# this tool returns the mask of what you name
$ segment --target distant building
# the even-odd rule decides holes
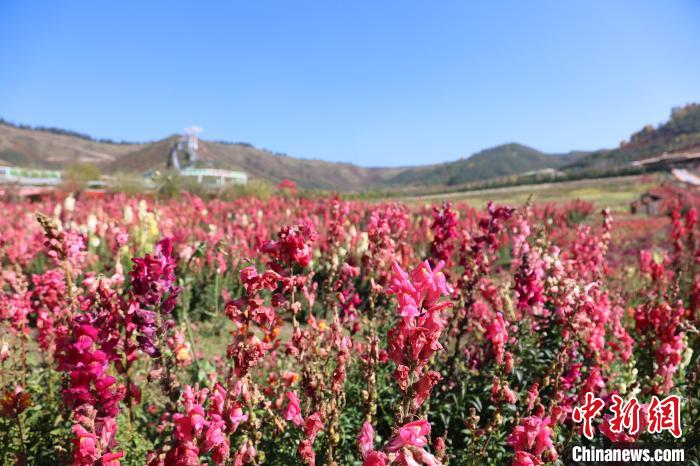
[[[232,184],[246,184],[248,180],[247,174],[243,172],[208,167],[199,157],[199,147],[198,134],[203,130],[198,127],[186,128],[184,133],[178,140],[174,142],[169,153],[167,163],[167,167],[176,170],[181,177],[189,178],[193,178],[200,184],[206,187],[215,188],[221,187]]]
[[[179,173],[180,177],[195,178],[198,183],[208,187],[220,187],[232,184],[242,185],[247,183],[248,179],[247,174],[243,172],[211,168],[198,168],[191,167],[183,169]]]
[[[675,179],[683,183],[694,186],[700,186],[700,176],[695,172],[691,172],[690,170],[682,168],[672,168],[671,173]]]
[[[61,171],[22,168],[6,166],[0,166],[0,184],[11,184],[31,186],[55,186],[61,184]]]
[[[533,170],[521,173],[517,176],[520,178],[538,178],[559,177],[564,175],[564,173],[560,171],[553,168],[544,168],[537,170]]]
[[[662,205],[664,198],[664,193],[659,190],[651,190],[641,195],[639,199],[630,203],[630,212],[633,214],[645,214],[651,216],[655,216],[661,214]]]
[[[662,153],[661,155],[644,159],[634,161],[629,165],[636,167],[656,168],[660,167],[664,168],[671,167],[675,167],[700,164],[700,151],[691,151],[689,152]]]

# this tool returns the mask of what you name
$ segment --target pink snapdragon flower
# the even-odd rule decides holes
[[[358,444],[363,457],[366,458],[369,453],[373,451],[374,439],[374,430],[372,424],[369,422],[365,422],[358,437]]]
[[[532,461],[532,464],[542,464],[542,455],[546,453],[546,457],[548,461],[556,461],[557,457],[557,453],[552,440],[553,432],[550,426],[552,421],[548,417],[543,419],[535,416],[531,416],[524,419],[520,425],[516,426],[508,438],[508,444],[515,449],[516,452],[513,464],[529,464],[528,461]]]
[[[448,265],[452,263],[452,254],[455,247],[454,240],[457,236],[458,222],[456,213],[452,208],[452,202],[445,202],[441,208],[435,206],[433,209],[433,223],[430,228],[433,232],[433,239],[430,246],[431,256],[436,257],[439,261],[443,261]]]
[[[425,420],[417,420],[401,426],[398,431],[389,441],[381,451],[373,450],[373,429],[370,423],[365,423],[358,438],[358,444],[363,456],[363,466],[382,466],[390,464],[394,464],[413,466],[421,465],[432,466],[443,466],[439,459],[424,449],[428,444],[428,438],[431,428],[430,424]]]
[[[267,253],[277,261],[279,266],[290,266],[295,263],[302,267],[307,267],[310,263],[312,258],[313,252],[311,244],[318,239],[318,234],[314,225],[309,220],[298,225],[292,226],[285,226],[279,231],[277,240],[267,240],[260,248],[261,252]]]
[[[450,306],[448,302],[438,304],[439,296],[452,294],[453,289],[447,284],[444,274],[440,271],[444,266],[444,262],[439,262],[433,271],[427,260],[413,270],[410,275],[404,271],[396,261],[392,264],[393,275],[386,293],[396,295],[399,305],[396,313],[402,317],[419,317],[425,312],[435,312]]]
[[[422,448],[428,444],[427,437],[430,433],[431,427],[429,423],[425,420],[419,420],[408,423],[399,428],[398,435],[394,436],[389,442],[386,448],[390,451],[396,451],[405,446],[413,446],[418,448]]]
[[[172,415],[172,420],[174,425],[173,440],[166,454],[162,450],[154,456],[148,465],[157,466],[172,464],[201,465],[200,455],[209,453],[215,465],[227,464],[230,457],[230,438],[237,429],[239,424],[249,418],[243,413],[238,402],[230,403],[229,396],[238,396],[234,391],[228,392],[221,384],[217,384],[210,390],[205,388],[199,390],[188,385],[184,387],[182,398],[183,413],[179,412]],[[237,452],[234,461],[241,460],[242,456]]]
[[[75,465],[93,465],[100,457],[100,453],[97,436],[93,433],[89,432],[80,424],[76,424],[71,428],[76,436],[73,440],[74,446],[74,452],[73,461]]]
[[[505,348],[508,338],[508,333],[506,328],[506,324],[503,318],[503,314],[499,312],[487,329],[486,336],[492,344],[496,358],[497,364],[503,364]]]
[[[301,412],[300,400],[294,392],[287,392],[288,404],[285,413],[285,419],[289,421],[290,420],[298,427],[302,425],[304,421]]]
[[[364,457],[363,466],[385,466],[387,463],[387,456],[385,453],[377,451],[371,451]]]

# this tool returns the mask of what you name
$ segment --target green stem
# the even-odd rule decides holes
[[[183,317],[185,322],[186,330],[189,342],[191,346],[192,354],[195,365],[199,371],[200,368],[196,348],[194,338],[191,329],[191,323],[189,317],[188,306],[183,306]]]
[[[18,413],[15,417],[16,423],[19,431],[19,435],[20,445],[24,456],[24,460],[27,461],[28,459],[28,453],[26,447],[23,426],[19,415]]]

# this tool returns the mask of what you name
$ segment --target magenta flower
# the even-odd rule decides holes
[[[363,462],[363,466],[385,466],[387,463],[387,456],[382,452],[375,451],[371,451],[365,457]]]
[[[72,429],[76,436],[73,440],[74,444],[74,455],[73,460],[75,465],[92,465],[100,458],[100,454],[98,445],[97,436],[93,433],[88,432],[81,424],[75,424]]]
[[[295,263],[302,267],[306,267],[310,264],[312,257],[312,251],[311,244],[317,240],[318,234],[314,226],[311,222],[307,222],[294,226],[285,226],[280,230],[276,241],[270,240],[266,241],[259,250],[268,254],[278,261],[278,265],[285,267],[291,266]]]
[[[436,205],[433,209],[433,223],[431,227],[433,234],[433,240],[431,244],[431,256],[435,257],[440,261],[450,264],[452,259],[452,253],[455,246],[453,241],[457,236],[458,221],[456,212],[452,211],[452,202],[445,202],[440,210]]]
[[[369,453],[373,451],[374,437],[374,431],[373,427],[370,422],[365,422],[361,430],[360,434],[358,438],[358,444],[363,457],[366,458]]]
[[[486,336],[491,342],[495,353],[497,363],[502,365],[505,352],[505,346],[508,339],[508,335],[502,313],[499,312],[487,329]]]
[[[521,450],[517,451],[513,458],[511,465],[514,466],[537,466],[542,464],[542,461],[535,456],[530,453]]]
[[[120,466],[120,459],[124,457],[124,451],[114,452],[103,455],[101,459],[102,463],[102,466]]]
[[[555,461],[557,457],[556,449],[554,448],[552,439],[553,435],[550,418],[543,418],[533,416],[524,419],[520,425],[516,426],[508,438],[508,444],[515,449],[517,458],[522,461],[534,460],[534,464],[540,464],[543,453],[547,453],[548,460]],[[529,455],[526,455],[517,452],[524,452]]]
[[[176,279],[175,270],[177,262],[173,254],[171,238],[165,238],[158,242],[153,255],[146,254],[144,258],[133,258],[134,265],[130,273],[133,299],[129,311],[133,321],[138,330],[137,340],[141,349],[151,357],[160,357],[161,351],[156,345],[157,334],[165,331],[168,324],[164,322],[158,329],[156,313],[169,314],[173,311],[178,296],[181,290],[175,285]]]
[[[134,297],[144,306],[153,306],[157,307],[166,314],[171,312],[175,305],[177,297],[181,289],[175,285],[176,279],[175,270],[177,262],[173,254],[172,239],[165,238],[157,243],[153,256],[147,254],[142,258],[133,258],[134,265],[130,274]]]
[[[408,423],[399,428],[398,434],[391,439],[387,447],[388,451],[397,451],[405,446],[411,446],[419,448],[422,448],[428,444],[427,437],[430,433],[431,427],[429,423],[425,420],[419,420]]]
[[[399,303],[397,314],[403,317],[416,317],[427,311],[436,311],[448,307],[449,303],[436,306],[441,295],[449,295],[453,290],[447,283],[444,275],[440,271],[445,263],[440,261],[433,271],[428,262],[424,261],[421,265],[415,268],[410,275],[403,271],[398,263],[394,262],[392,266],[393,274],[387,293],[396,295]]]
[[[302,425],[304,421],[301,412],[300,400],[294,392],[287,392],[288,404],[285,413],[285,419],[289,421],[290,420],[298,427]]]
[[[225,422],[222,420],[215,420],[210,423],[206,431],[203,446],[204,451],[208,452],[220,445],[226,441],[226,437],[224,433],[225,426]]]

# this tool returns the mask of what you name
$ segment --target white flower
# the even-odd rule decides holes
[[[71,212],[75,209],[75,205],[76,203],[75,198],[71,195],[70,195],[65,199],[64,203],[64,207],[67,212]]]
[[[147,205],[146,201],[142,199],[142,200],[139,201],[138,208],[138,213],[139,219],[143,220],[147,215],[148,214]]]
[[[87,221],[87,226],[89,231],[93,233],[97,230],[96,229],[98,222],[97,217],[93,214],[92,213],[88,216]]]
[[[360,235],[360,240],[358,243],[357,249],[359,254],[361,254],[367,251],[369,247],[369,240],[368,233],[363,231]]]

